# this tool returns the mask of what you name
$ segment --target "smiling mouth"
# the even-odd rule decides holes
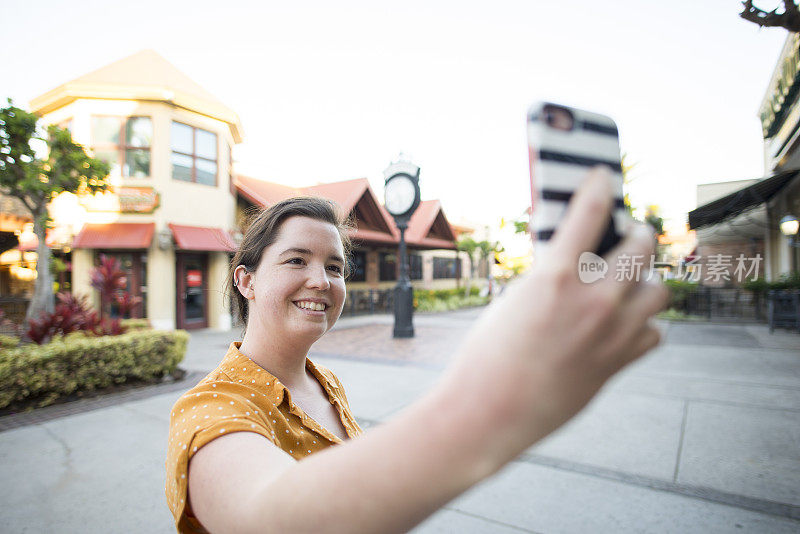
[[[322,312],[328,308],[327,304],[308,301],[294,301],[294,305],[303,310],[311,312]]]

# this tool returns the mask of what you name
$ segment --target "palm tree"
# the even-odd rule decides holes
[[[468,296],[471,288],[471,282],[474,272],[473,260],[474,262],[474,255],[480,244],[474,240],[471,236],[463,236],[457,243],[457,250],[466,252],[469,260],[469,275],[465,287],[465,296]]]

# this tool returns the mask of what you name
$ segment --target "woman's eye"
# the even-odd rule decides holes
[[[303,260],[300,258],[293,258],[289,260],[288,259],[287,263],[298,265],[299,265],[303,264]]]
[[[334,270],[333,271],[340,274],[342,273],[342,268],[339,266],[335,265],[332,265],[327,268]]]

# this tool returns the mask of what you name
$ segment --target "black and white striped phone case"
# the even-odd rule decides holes
[[[527,119],[531,186],[532,194],[531,233],[538,245],[547,242],[552,236],[565,212],[572,194],[586,177],[590,168],[597,165],[607,165],[611,170],[615,180],[614,207],[605,232],[596,253],[602,256],[619,242],[629,222],[623,199],[621,163],[617,126],[612,119],[604,115],[546,102],[540,102],[530,107]]]

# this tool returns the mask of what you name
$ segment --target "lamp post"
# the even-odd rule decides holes
[[[400,264],[400,269],[398,281],[394,291],[394,309],[395,321],[393,333],[393,338],[405,338],[414,337],[413,318],[413,289],[410,282],[406,249],[405,234],[410,218],[418,207],[420,202],[419,176],[420,168],[409,161],[402,159],[389,165],[384,172],[385,184],[385,205],[387,210],[393,217],[400,232],[400,239],[398,251],[398,257]]]
[[[800,247],[800,243],[796,242],[796,237],[800,228],[800,223],[797,218],[791,215],[786,215],[781,220],[779,224],[780,230],[783,235],[787,237],[789,248],[789,253],[791,257],[792,268],[792,272],[797,272],[796,252],[791,249]]]

